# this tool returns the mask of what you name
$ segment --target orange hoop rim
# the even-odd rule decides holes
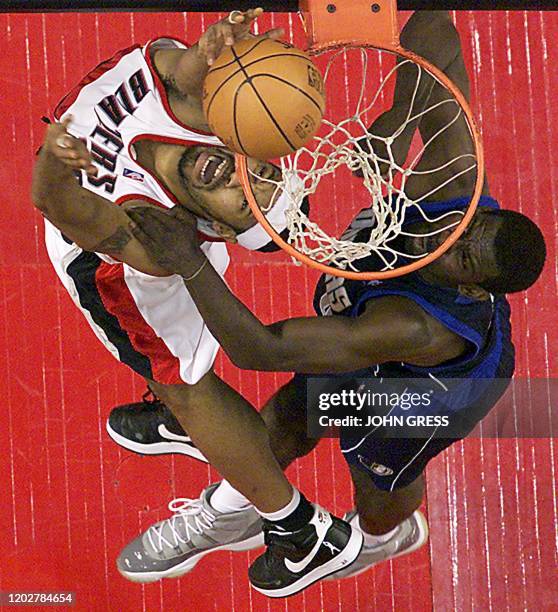
[[[454,96],[465,115],[473,138],[477,163],[477,174],[475,186],[467,209],[461,220],[448,237],[437,249],[418,260],[395,269],[371,272],[360,272],[342,269],[316,261],[298,250],[283,239],[271,225],[259,208],[250,183],[246,156],[235,153],[236,168],[247,200],[254,216],[278,246],[296,260],[325,274],[356,280],[380,280],[393,278],[414,272],[430,264],[451,248],[464,232],[476,211],[484,183],[484,152],[480,132],[470,106],[461,90],[439,69],[424,58],[398,45],[391,48],[382,46],[360,44],[352,45],[344,43],[344,47],[374,49],[394,53],[412,61],[428,71],[433,76]],[[337,48],[342,45],[331,44],[312,50],[319,53]]]

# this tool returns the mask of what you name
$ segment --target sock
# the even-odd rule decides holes
[[[219,512],[225,513],[238,512],[246,509],[252,505],[250,501],[232,486],[227,480],[223,480],[214,491],[209,501],[210,506]]]
[[[265,513],[258,511],[263,518],[288,531],[296,531],[305,527],[314,515],[314,507],[298,490],[293,488],[293,496],[290,502],[286,506],[279,510],[271,513]]]
[[[361,530],[363,534],[364,538],[364,545],[367,547],[376,547],[380,546],[384,544],[391,539],[396,532],[399,526],[397,526],[388,532],[384,534],[379,535],[375,535],[367,533],[362,527],[360,522],[360,518],[357,514],[358,521],[351,521],[353,525]]]

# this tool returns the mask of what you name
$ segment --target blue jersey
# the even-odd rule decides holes
[[[467,341],[468,350],[460,357],[435,366],[421,367],[400,362],[389,362],[370,367],[368,374],[383,378],[490,379],[510,379],[513,374],[515,358],[511,335],[509,304],[504,296],[492,296],[489,300],[479,301],[463,296],[454,288],[436,286],[425,282],[417,272],[400,277],[379,281],[359,281],[325,275],[320,278],[315,293],[314,306],[319,316],[336,315],[355,317],[363,312],[365,305],[377,298],[387,296],[401,296],[412,300],[431,316],[439,321],[447,328]],[[476,385],[476,392],[472,389],[473,385],[468,384],[466,390],[454,393],[447,406],[441,406],[434,412],[457,411],[466,409],[478,399],[483,384]],[[459,199],[443,202],[434,202],[426,204],[429,212],[441,213],[454,210],[468,203],[468,199]],[[352,230],[365,231],[366,219],[369,227],[374,223],[370,209],[364,209],[351,223]],[[498,203],[490,197],[482,196],[479,205],[498,209]],[[370,262],[364,259],[359,262],[359,270],[371,269]]]

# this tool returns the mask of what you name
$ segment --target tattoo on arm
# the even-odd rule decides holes
[[[162,82],[169,97],[172,96],[180,96],[181,94],[176,82],[174,75],[166,74],[161,77]]]
[[[120,254],[128,243],[132,240],[133,237],[129,231],[121,225],[112,235],[103,240],[90,250],[97,252],[111,254]]]

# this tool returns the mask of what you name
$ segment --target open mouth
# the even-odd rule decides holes
[[[220,152],[208,151],[201,151],[197,158],[194,167],[194,178],[197,183],[205,188],[213,188],[221,184],[226,184],[234,170],[234,159]]]

